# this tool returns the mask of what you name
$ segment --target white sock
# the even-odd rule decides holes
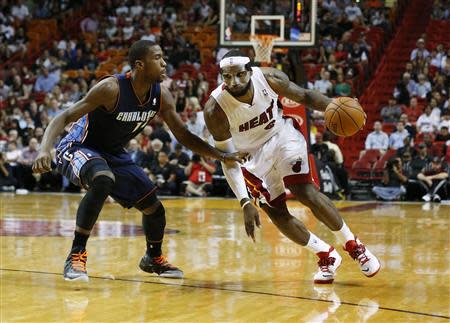
[[[314,234],[311,231],[310,233],[310,237],[308,242],[306,246],[304,246],[315,253],[323,252],[327,252],[329,251],[331,246],[327,244],[327,243],[323,241]]]
[[[333,232],[341,242],[345,243],[350,240],[354,240],[355,238],[355,236],[354,235],[346,224],[344,220],[342,228],[338,231],[333,231]]]

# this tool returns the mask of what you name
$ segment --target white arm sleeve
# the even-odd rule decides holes
[[[237,199],[240,201],[245,198],[249,198],[245,183],[245,180],[241,168],[237,162],[234,163],[233,166],[229,166],[222,162],[223,171],[228,183],[229,184]],[[215,141],[215,147],[221,151],[231,153],[236,152],[236,148],[235,148],[231,138],[224,141]]]

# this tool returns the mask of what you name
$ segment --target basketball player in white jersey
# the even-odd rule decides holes
[[[250,159],[242,165],[222,164],[225,175],[229,184],[239,201],[244,213],[245,228],[248,235],[254,240],[254,226],[260,226],[258,211],[249,198],[246,185],[258,205],[267,213],[272,221],[285,236],[317,254],[319,268],[313,279],[317,283],[332,283],[342,259],[335,249],[306,229],[302,222],[291,215],[287,209],[285,189],[288,188],[298,201],[310,208],[315,217],[322,222],[336,234],[351,257],[357,261],[363,274],[370,278],[380,270],[380,262],[361,242],[351,231],[332,202],[323,194],[318,191],[311,175],[306,141],[295,120],[282,117],[282,112],[278,105],[278,94],[322,112],[332,100],[316,91],[303,89],[295,84],[282,72],[276,69],[251,67],[250,59],[237,50],[230,50],[220,62],[220,72],[224,82],[213,91],[205,106],[204,115],[207,127],[215,139],[216,147],[225,152],[243,151],[249,153]]]

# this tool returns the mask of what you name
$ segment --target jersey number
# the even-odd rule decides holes
[[[138,128],[141,128],[144,124],[145,126],[147,122],[138,122],[136,126],[133,130],[132,133],[135,133],[133,132],[140,130],[138,131],[142,130]]]
[[[273,120],[268,124],[267,125],[264,129],[268,130],[269,129],[273,128],[275,124],[275,120]]]
[[[73,158],[73,154],[72,154],[68,151],[66,151],[65,153],[64,151],[63,158],[66,160],[70,162],[71,162]]]
[[[206,172],[204,171],[199,171],[198,174],[198,181],[202,183],[206,181]]]

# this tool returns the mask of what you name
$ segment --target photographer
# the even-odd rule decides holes
[[[6,158],[5,153],[1,152],[0,153],[0,191],[14,191],[15,187],[17,184],[17,182],[13,175],[12,169],[10,165],[6,162]]]
[[[216,167],[214,163],[196,154],[192,155],[192,161],[185,169],[185,175],[189,177],[189,179],[186,183],[186,195],[189,196],[193,195],[202,197],[207,196],[207,193],[211,191],[212,187],[212,175],[216,172]]]
[[[377,198],[388,201],[399,200],[406,191],[402,185],[407,182],[407,177],[403,175],[402,170],[402,162],[400,158],[391,158],[386,164],[384,171],[383,180],[384,186],[375,186],[372,191],[376,194]]]

